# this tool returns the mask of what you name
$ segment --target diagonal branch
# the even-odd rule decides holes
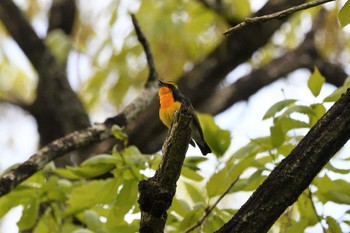
[[[285,10],[270,14],[251,18],[247,18],[242,22],[235,26],[229,29],[222,34],[226,35],[230,35],[235,31],[242,29],[242,28],[252,24],[256,24],[265,22],[274,19],[279,19],[287,16],[299,11],[311,8],[317,6],[321,5],[328,2],[334,1],[336,0],[317,0],[310,2],[296,6],[290,8]]]
[[[181,172],[182,167],[191,137],[191,131],[190,126],[192,119],[190,109],[184,108],[174,114],[173,121],[166,140],[163,147],[163,156],[159,166],[154,176],[148,180],[144,180],[139,183],[139,192],[140,194],[139,201],[141,212],[140,233],[145,233],[150,232],[159,233],[164,231],[165,223],[167,219],[167,209],[171,206],[172,200],[176,191],[176,184]]]
[[[350,88],[331,108],[316,124],[300,142],[290,154],[276,167],[267,178],[252,195],[249,199],[240,209],[233,218],[217,231],[217,233],[225,233],[229,232],[250,233],[267,232],[280,215],[286,210],[288,206],[292,205],[302,193],[310,184],[314,178],[328,162],[336,152],[340,150],[343,146],[350,138],[350,101]]]

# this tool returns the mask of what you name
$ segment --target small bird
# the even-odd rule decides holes
[[[191,110],[192,118],[193,118],[191,126],[192,133],[191,136],[192,138],[190,144],[195,147],[196,143],[201,151],[203,155],[205,155],[212,152],[210,148],[206,142],[204,138],[203,132],[199,121],[194,109],[189,99],[180,92],[176,84],[172,82],[166,82],[159,80],[159,89],[158,93],[160,101],[159,116],[164,125],[170,128],[173,117],[174,112],[181,108],[182,104]]]

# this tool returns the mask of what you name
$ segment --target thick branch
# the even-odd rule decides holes
[[[224,35],[229,35],[235,31],[239,30],[246,26],[253,24],[261,23],[274,19],[278,19],[282,18],[299,11],[308,9],[317,6],[321,5],[328,2],[334,1],[336,0],[317,0],[310,2],[292,7],[288,9],[284,10],[274,13],[257,17],[250,18],[246,18],[244,21],[237,25],[231,28],[224,32]]]
[[[44,147],[22,164],[6,173],[0,177],[0,197],[8,193],[23,181],[32,175],[36,172],[43,169],[46,164],[55,159],[65,154],[74,150],[90,144],[104,140],[110,136],[110,129],[103,124],[86,129],[86,130],[79,132],[75,132],[68,135],[63,138],[56,140],[48,145]]]
[[[286,208],[294,203],[302,192],[308,187],[314,178],[327,163],[336,152],[340,150],[350,137],[350,97],[350,89],[346,94],[338,101],[332,107],[317,123],[301,141],[296,147],[271,173],[263,183],[253,194],[232,219],[220,229],[216,232],[221,233],[235,232],[243,233],[247,232],[252,233],[256,232],[259,233],[268,231],[272,225],[285,210]]]
[[[182,109],[174,115],[173,122],[163,148],[163,157],[155,175],[151,178],[140,182],[139,187],[140,196],[139,201],[141,213],[140,233],[160,233],[164,231],[165,224],[167,217],[167,210],[171,205],[173,197],[176,191],[176,183],[180,175],[182,167],[191,137],[191,133],[190,124],[192,120],[191,115],[188,109]]]

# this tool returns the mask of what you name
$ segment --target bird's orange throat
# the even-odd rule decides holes
[[[158,95],[159,95],[161,108],[166,108],[171,107],[174,102],[174,100],[172,92],[169,88],[165,87],[161,87],[159,90]]]

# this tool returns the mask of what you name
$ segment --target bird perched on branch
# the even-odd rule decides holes
[[[191,110],[192,119],[191,128],[192,132],[191,136],[192,138],[190,144],[195,147],[196,143],[204,156],[212,151],[204,139],[204,135],[197,116],[193,107],[189,99],[180,92],[176,84],[172,82],[166,82],[159,80],[159,89],[158,93],[160,101],[159,116],[164,125],[170,128],[173,117],[174,112],[180,109],[182,105],[183,105]]]

